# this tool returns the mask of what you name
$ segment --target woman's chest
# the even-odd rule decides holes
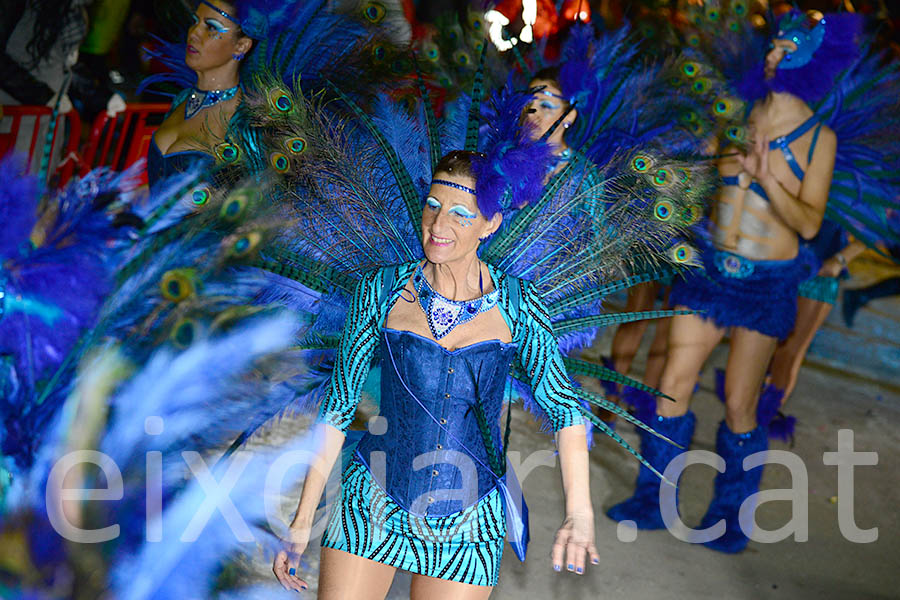
[[[385,323],[385,327],[402,331],[409,331],[423,337],[432,339],[443,348],[451,351],[484,341],[495,340],[505,343],[512,342],[512,334],[498,306],[473,314],[466,314],[469,309],[468,305],[452,306],[425,302],[421,301],[411,287],[407,287],[403,294],[390,311]]]
[[[154,138],[160,151],[163,155],[181,151],[196,150],[211,153],[215,145],[224,140],[227,131],[228,123],[234,112],[234,107],[231,102],[224,102],[219,105],[204,109],[190,119],[185,119],[184,104],[176,107],[166,120],[162,123],[156,132]]]

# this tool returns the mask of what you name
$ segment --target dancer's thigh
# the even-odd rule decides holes
[[[351,598],[355,600],[383,600],[387,595],[397,569],[393,567],[339,550],[323,547],[321,554],[321,561],[319,577],[318,596],[319,600],[343,600]]]
[[[493,589],[492,587],[474,585],[415,574],[412,577],[410,596],[411,600],[486,600],[490,595]]]
[[[767,368],[777,344],[777,339],[749,329],[737,327],[732,330],[731,342],[725,380],[726,408],[726,421],[733,432],[740,433],[752,430],[756,427],[756,408],[760,388],[763,382]]]
[[[659,414],[666,416],[678,416],[686,411],[700,370],[714,348],[722,338],[725,331],[714,323],[692,314],[672,317],[665,365],[660,383],[660,390],[676,400],[675,404],[662,398],[659,403]],[[674,307],[679,310],[685,307]]]

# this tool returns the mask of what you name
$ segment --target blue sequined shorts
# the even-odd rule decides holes
[[[343,551],[417,574],[481,586],[496,586],[506,533],[506,521],[500,493],[496,488],[470,507],[444,517],[420,517],[410,513],[397,503],[378,485],[365,465],[354,458],[343,472],[340,502],[334,507],[321,546]]]
[[[673,306],[682,306],[703,312],[702,317],[711,320],[721,327],[742,327],[781,339],[787,337],[793,328],[796,319],[798,291],[800,283],[815,273],[815,258],[806,247],[802,246],[796,258],[788,260],[753,260],[703,244],[700,249],[704,269],[694,269],[687,272],[673,284],[670,300]]]

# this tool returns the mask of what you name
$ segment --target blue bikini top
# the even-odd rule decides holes
[[[813,115],[793,131],[769,142],[769,150],[780,149],[789,167],[798,180],[802,181],[805,175],[804,171],[800,166],[790,148],[789,144],[797,140],[811,129],[816,126],[808,153],[807,163],[811,162],[814,151],[822,125],[817,119],[817,115]],[[765,200],[770,201],[763,187],[757,181],[752,181],[749,188]],[[721,180],[724,185],[739,185],[739,176],[722,176]]]

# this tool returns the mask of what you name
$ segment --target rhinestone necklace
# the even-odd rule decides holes
[[[218,103],[234,98],[241,84],[239,84],[231,88],[223,90],[200,90],[193,88],[192,92],[185,102],[185,120],[189,120],[203,109],[213,106]]]
[[[447,299],[432,288],[424,274],[421,264],[416,270],[413,281],[419,304],[425,314],[431,332],[435,339],[441,339],[458,326],[471,320],[479,314],[487,311],[497,305],[499,297],[499,288],[476,299],[465,301],[458,301]],[[481,285],[481,275],[479,275]]]

